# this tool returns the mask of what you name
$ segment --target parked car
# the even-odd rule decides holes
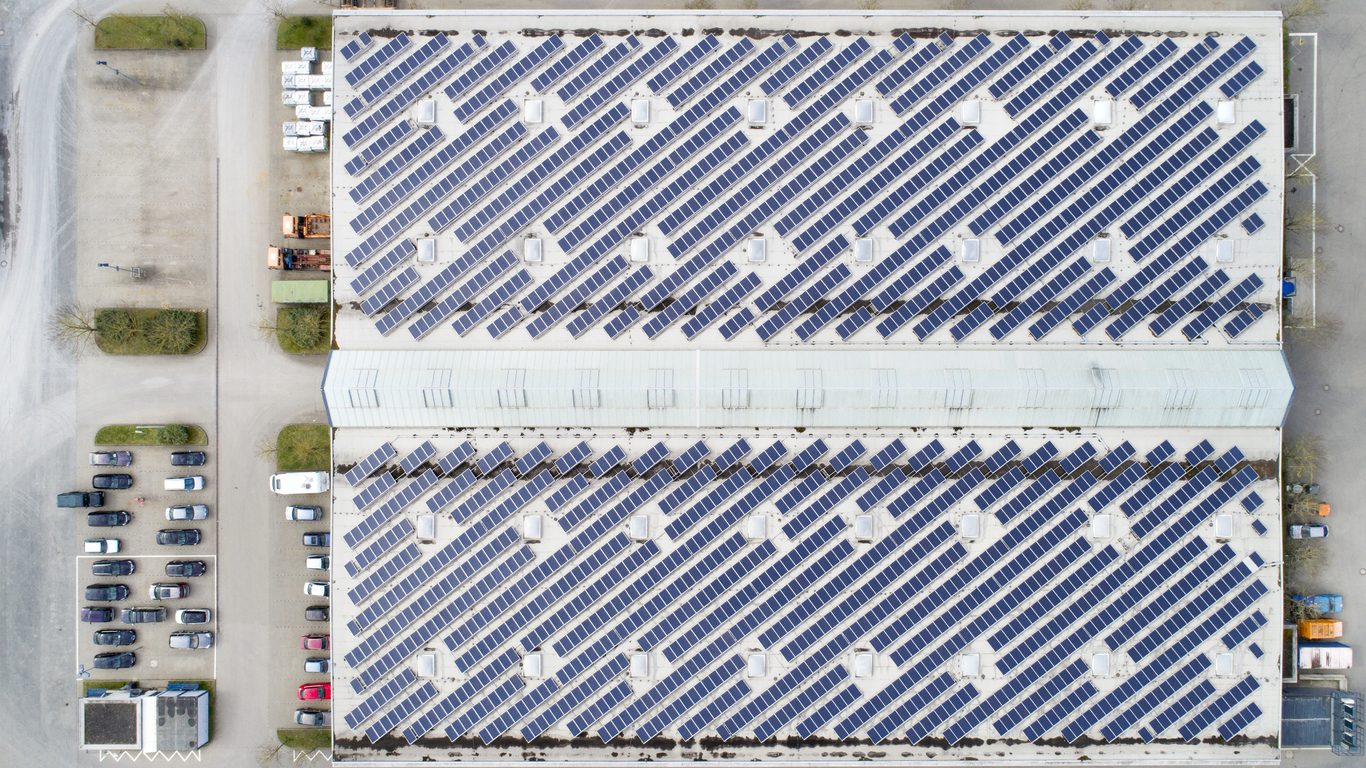
[[[117,554],[120,550],[120,539],[89,539],[84,542],[84,550],[85,554]]]
[[[292,521],[316,521],[322,519],[322,511],[320,507],[316,506],[306,506],[292,505],[286,507],[286,519]]]
[[[107,630],[99,630],[94,633],[94,643],[98,646],[126,646],[136,644],[136,632],[133,630],[128,630],[106,629]]]
[[[193,475],[195,476],[183,476],[166,478],[164,482],[164,489],[167,491],[183,491],[200,490],[204,488],[204,480],[203,476]]]
[[[188,584],[180,583],[155,583],[150,586],[149,591],[150,599],[155,600],[182,599],[187,597],[189,592]]]
[[[101,607],[84,607],[81,609],[80,620],[86,623],[107,623],[113,621],[114,615],[114,609],[110,607]]]
[[[213,636],[211,632],[203,631],[178,631],[170,634],[169,641],[169,647],[173,649],[206,649],[213,646]]]
[[[125,576],[132,575],[135,571],[135,563],[131,560],[100,560],[92,563],[92,575],[97,576]]]
[[[324,493],[330,489],[330,474],[322,471],[311,471],[309,472],[298,472],[278,473],[271,476],[270,481],[270,488],[274,493],[284,495]]]
[[[170,456],[170,462],[171,466],[203,466],[206,462],[206,456],[204,452],[200,451],[183,451],[179,452],[173,452]]]
[[[127,599],[130,594],[129,588],[122,584],[95,584],[86,586],[84,594],[87,601],[119,601]]]
[[[165,529],[158,531],[156,538],[157,544],[168,545],[194,545],[199,544],[202,538],[199,529]]]
[[[301,649],[308,650],[326,650],[330,649],[330,636],[323,634],[313,634],[301,636]]]
[[[326,658],[309,658],[305,660],[304,669],[305,673],[320,673],[327,674],[330,670],[330,660]]]
[[[328,621],[328,607],[322,605],[306,607],[305,614],[306,621]]]
[[[1304,524],[1289,526],[1289,534],[1292,539],[1300,539],[1327,538],[1329,534],[1329,527],[1324,524]]]
[[[302,540],[303,546],[316,547],[330,547],[330,533],[326,532],[310,532],[303,534]]]
[[[173,521],[205,520],[208,515],[208,509],[207,505],[199,504],[194,505],[179,505],[166,508],[166,520]]]
[[[310,581],[305,584],[304,594],[307,596],[324,597],[330,597],[330,586],[328,582],[314,581]]]
[[[94,669],[123,669],[133,667],[136,663],[136,654],[130,651],[116,652],[97,654],[94,658]]]
[[[106,512],[96,512],[88,513],[87,518],[87,523],[88,527],[114,527],[126,525],[131,521],[131,517],[129,513],[125,511],[110,511]]]
[[[75,491],[58,494],[57,503],[58,508],[95,508],[102,507],[104,503],[104,493],[97,491],[87,492]]]
[[[325,710],[309,709],[297,709],[295,715],[295,720],[296,724],[307,726],[331,726],[331,713]]]
[[[165,575],[169,577],[195,577],[203,575],[206,570],[205,562],[201,560],[185,561],[181,561],[177,560],[166,563],[165,568]]]
[[[123,467],[130,466],[132,462],[132,455],[130,451],[122,450],[118,451],[98,452],[91,452],[89,455],[89,461],[91,466],[110,466]]]
[[[126,624],[147,623],[159,623],[164,621],[167,613],[166,609],[162,607],[157,607],[153,608],[126,608],[122,610],[121,617],[121,621]]]
[[[1295,601],[1309,608],[1322,613],[1339,613],[1343,611],[1344,603],[1342,595],[1321,594],[1308,596],[1291,596],[1291,600]]]
[[[208,609],[181,609],[176,611],[175,616],[176,623],[184,625],[203,624],[209,623],[211,618],[211,611]]]
[[[326,555],[310,555],[306,557],[306,569],[311,570],[326,571],[330,570],[330,557]]]
[[[299,686],[298,693],[299,700],[326,700],[330,699],[331,687],[329,683],[319,683],[315,684],[306,684]]]
[[[127,474],[97,474],[92,479],[92,487],[97,490],[122,490],[131,488],[133,481],[132,475]]]

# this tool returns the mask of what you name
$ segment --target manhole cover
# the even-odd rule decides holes
[[[150,666],[154,668],[158,666],[160,661],[156,660],[151,660],[149,663]]]

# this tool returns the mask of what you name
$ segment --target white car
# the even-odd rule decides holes
[[[183,491],[200,490],[204,488],[204,477],[196,475],[194,476],[185,476],[166,478],[164,482],[164,489],[167,491]]]
[[[175,619],[176,623],[184,625],[201,624],[206,624],[210,622],[211,618],[211,610],[207,609],[180,609],[175,612]]]
[[[310,570],[325,571],[330,570],[330,557],[326,555],[310,555],[306,557],[306,568]]]
[[[314,521],[321,520],[322,516],[322,508],[315,506],[309,506],[291,505],[286,507],[286,519],[290,521]]]
[[[271,476],[270,481],[270,489],[277,494],[286,495],[323,493],[330,490],[330,474],[322,471],[312,471],[310,472],[298,472],[278,473]]]
[[[84,552],[87,554],[114,554],[120,552],[120,539],[92,539],[84,541]]]
[[[304,594],[308,596],[321,597],[330,597],[330,586],[328,582],[314,581],[310,581],[305,584]]]
[[[1328,525],[1318,524],[1289,525],[1289,532],[1292,539],[1328,538],[1329,533]]]
[[[169,647],[173,649],[206,649],[213,647],[213,633],[205,631],[178,631],[170,634]]]
[[[208,515],[208,509],[207,505],[199,504],[194,505],[179,505],[166,508],[166,520],[171,521],[205,520]]]

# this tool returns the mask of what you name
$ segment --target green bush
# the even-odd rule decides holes
[[[317,344],[321,338],[321,319],[318,312],[311,308],[292,308],[288,314],[288,319],[290,338],[296,345],[302,348],[310,348]]]
[[[189,442],[190,434],[188,427],[184,425],[174,424],[161,426],[157,432],[157,440],[158,444],[167,445],[183,445]]]
[[[151,347],[158,353],[183,354],[196,344],[197,326],[195,312],[171,309],[158,311],[146,324],[143,330],[143,336]]]
[[[95,319],[96,333],[101,341],[119,345],[124,344],[131,340],[138,330],[132,315],[126,309],[101,309],[96,312]]]

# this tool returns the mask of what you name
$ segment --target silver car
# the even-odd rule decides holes
[[[205,631],[178,631],[170,634],[169,647],[173,649],[206,649],[213,647],[213,633]]]
[[[125,450],[123,451],[95,452],[91,452],[89,456],[90,465],[95,466],[117,466],[119,467],[130,466],[132,462],[132,456],[131,452]]]
[[[177,505],[166,508],[166,520],[173,521],[205,520],[208,515],[208,505],[197,504],[193,505]]]

